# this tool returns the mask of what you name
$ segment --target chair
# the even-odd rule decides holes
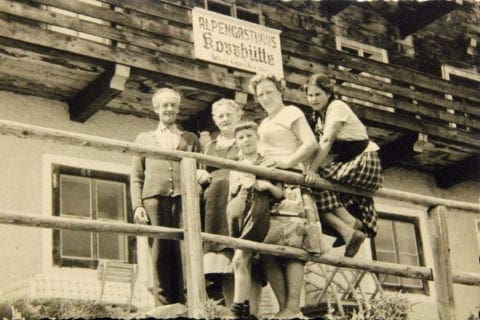
[[[130,312],[135,286],[138,276],[138,268],[137,264],[130,264],[123,262],[108,260],[100,260],[97,270],[98,271],[97,276],[98,279],[101,283],[100,292],[97,301],[98,304],[103,296],[106,281],[117,282],[130,283],[130,293],[128,299],[128,307],[127,312]]]

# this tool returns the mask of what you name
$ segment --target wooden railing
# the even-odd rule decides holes
[[[198,63],[193,55],[193,41],[190,8],[163,1],[102,0],[108,7],[98,7],[78,1],[46,0],[32,0],[35,5],[13,0],[3,0],[0,6],[0,36],[6,38],[77,54],[100,60],[126,65],[141,70],[145,70],[193,82],[211,92],[218,88],[246,92],[250,73],[238,71],[231,74],[226,67],[216,66],[212,69],[208,63]],[[480,93],[478,89],[454,83],[410,69],[371,60],[321,46],[315,43],[296,39],[288,32],[281,39],[285,74],[289,89],[285,97],[287,101],[302,105],[306,103],[303,92],[299,88],[313,71],[329,74],[339,81],[356,84],[372,90],[353,89],[338,85],[336,90],[343,96],[389,107],[393,112],[373,109],[367,106],[353,105],[355,112],[366,121],[397,130],[420,132],[442,140],[455,142],[459,146],[477,149],[480,145],[480,140],[475,137],[480,131]],[[111,40],[112,46],[65,35],[39,27],[49,25],[66,28]],[[82,20],[78,18],[47,11],[44,6],[54,7],[103,20],[107,25]],[[270,19],[281,21],[269,7],[264,5],[263,10],[268,11]],[[389,83],[369,76],[374,75],[389,79]],[[449,100],[446,95],[460,98],[461,101]],[[449,127],[449,123],[457,124],[457,128]],[[446,109],[456,110],[453,114]],[[389,95],[379,94],[380,91]],[[9,19],[13,17],[22,19]]]
[[[316,262],[341,267],[346,267],[384,274],[435,281],[439,314],[441,319],[450,319],[454,311],[454,304],[452,283],[480,286],[480,274],[464,273],[453,273],[450,265],[448,233],[446,221],[446,207],[480,212],[479,204],[422,196],[410,193],[383,189],[369,195],[425,204],[431,206],[429,213],[429,229],[432,242],[434,262],[433,270],[427,267],[403,265],[355,258],[340,257],[328,254],[322,255],[312,255],[301,249],[260,243],[200,232],[199,195],[196,179],[196,160],[223,168],[245,171],[263,177],[305,185],[304,176],[287,171],[243,164],[201,154],[177,151],[164,151],[157,148],[144,146],[117,140],[44,128],[7,121],[0,120],[0,134],[16,136],[20,138],[30,138],[59,143],[127,154],[177,160],[181,162],[181,180],[184,229],[178,229],[121,223],[59,217],[46,217],[39,214],[29,214],[0,211],[0,223],[56,229],[80,231],[118,233],[167,239],[184,240],[186,250],[186,261],[187,293],[189,316],[196,317],[204,317],[205,289],[202,258],[202,240],[226,245],[231,248],[241,248],[253,250],[262,253]],[[319,178],[310,186],[361,194],[367,194],[347,187],[329,183]]]

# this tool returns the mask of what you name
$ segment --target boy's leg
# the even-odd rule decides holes
[[[244,250],[236,249],[232,261],[234,272],[235,289],[234,290],[234,303],[242,303],[250,299],[252,283],[251,268],[251,264],[252,252]]]
[[[233,277],[225,276],[225,277],[222,281],[222,289],[223,297],[225,302],[225,306],[230,309],[233,302],[234,292],[234,279]]]

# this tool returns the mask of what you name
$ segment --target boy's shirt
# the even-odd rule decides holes
[[[229,184],[229,194],[231,197],[236,195],[242,187],[246,189],[253,187],[257,177],[253,174],[245,172],[235,171],[230,171]],[[238,161],[243,163],[255,165],[260,165],[264,160],[264,156],[263,158],[259,153],[257,159],[254,161],[250,161],[242,157]]]

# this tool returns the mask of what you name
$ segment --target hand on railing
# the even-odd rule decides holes
[[[137,207],[134,212],[134,222],[137,224],[148,224],[149,222],[148,214],[147,213],[144,207]]]
[[[310,169],[306,169],[304,172],[305,178],[305,182],[310,184],[314,182],[316,178],[320,177],[319,176],[316,172]]]
[[[197,169],[197,173],[196,171],[197,177],[197,182],[201,185],[211,183],[212,179],[212,178],[208,171],[207,171],[203,169]]]

